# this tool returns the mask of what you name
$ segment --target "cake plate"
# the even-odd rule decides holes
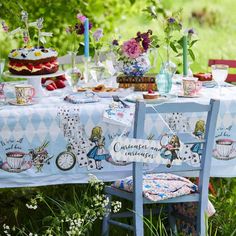
[[[26,79],[28,80],[28,84],[32,85],[35,89],[35,96],[36,98],[40,98],[45,96],[45,93],[41,83],[42,78],[47,78],[56,77],[64,74],[65,72],[63,70],[59,70],[55,73],[42,75],[15,75],[9,72],[8,71],[3,73],[4,78],[5,77],[14,78],[21,78]]]

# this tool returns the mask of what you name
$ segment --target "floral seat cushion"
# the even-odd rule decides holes
[[[186,178],[172,174],[168,173],[161,173],[157,174],[147,174],[143,175],[143,196],[153,201],[158,201],[176,197],[189,194],[196,192],[197,192],[197,185],[193,184],[191,181]],[[131,176],[124,179],[118,180],[113,183],[112,186],[129,192],[133,192],[133,181],[132,176]]]

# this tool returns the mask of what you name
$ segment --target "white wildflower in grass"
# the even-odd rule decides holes
[[[49,228],[48,228],[45,233],[45,236],[53,236],[53,231],[52,233],[53,229]]]
[[[99,182],[99,178],[98,180],[97,176],[95,176],[95,175],[90,173],[89,175],[88,173],[89,177],[88,182],[91,184]]]
[[[38,210],[44,210],[43,205],[46,205],[53,212],[54,216],[53,218],[40,234],[42,236],[52,236],[56,235],[75,236],[89,235],[89,233],[96,220],[102,220],[103,216],[111,212],[117,213],[121,208],[121,202],[117,201],[113,202],[109,202],[109,198],[103,193],[104,183],[100,180],[94,175],[90,174],[89,183],[87,186],[87,191],[84,191],[82,196],[78,196],[75,191],[75,204],[69,203],[60,202],[56,199],[52,199],[39,193],[26,204],[26,208],[35,210],[38,208],[38,204],[42,205],[41,209]],[[38,236],[35,232],[31,232],[27,229],[14,227],[14,233],[14,235],[21,235],[18,233],[26,233],[23,235],[32,236]],[[8,225],[3,224],[4,235],[12,235],[9,233],[13,231]],[[111,203],[111,209],[106,208]],[[59,211],[54,211],[55,207],[57,210],[59,205]]]
[[[115,213],[119,212],[122,206],[122,203],[119,201],[115,201],[111,203],[111,205],[113,208],[113,212]]]
[[[26,203],[26,207],[29,209],[30,209],[36,210],[38,208],[37,201],[38,197],[36,196],[35,198],[31,198],[30,200],[30,204]]]
[[[10,228],[7,224],[3,224],[3,227],[4,231],[3,231],[5,235],[10,236],[11,236],[10,232]]]

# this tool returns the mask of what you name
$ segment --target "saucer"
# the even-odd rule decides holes
[[[22,104],[18,104],[16,100],[10,100],[7,102],[11,105],[18,106],[27,106],[36,104],[36,102],[32,101],[28,103]]]
[[[19,169],[17,169],[11,168],[7,162],[4,162],[1,168],[5,171],[15,173],[19,173],[27,170],[31,168],[32,167],[32,163],[29,161],[24,161]]]
[[[178,94],[178,97],[182,98],[180,97],[185,98],[199,98],[200,96],[200,94],[192,95],[193,96],[189,95],[184,95],[183,93],[179,93],[181,94]]]
[[[131,94],[126,97],[125,98],[126,101],[134,103],[137,101],[143,101],[147,103],[148,104],[157,103],[161,103],[169,101],[171,99],[175,98],[175,96],[168,94],[170,95],[165,96],[161,96],[156,99],[144,99],[142,94]]]

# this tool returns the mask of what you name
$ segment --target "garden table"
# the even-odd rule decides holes
[[[0,188],[12,187],[35,186],[72,183],[86,183],[90,174],[94,174],[100,179],[104,181],[112,181],[119,178],[125,177],[131,174],[131,166],[126,163],[118,163],[114,162],[109,154],[108,147],[112,140],[124,131],[123,125],[115,125],[103,119],[103,112],[108,107],[112,100],[111,98],[103,98],[98,103],[72,104],[63,100],[67,90],[61,90],[54,94],[43,98],[33,105],[27,106],[15,106],[9,105],[3,106],[0,110]],[[236,146],[234,146],[236,138],[236,87],[228,87],[223,89],[228,94],[221,99],[220,110],[215,137],[215,145],[212,157],[211,176],[218,177],[236,177]],[[192,113],[189,118],[177,113],[175,114],[169,114],[164,117],[166,124],[162,123],[158,120],[158,116],[147,117],[145,130],[147,136],[154,138],[165,129],[167,123],[170,129],[177,130],[183,130],[188,131],[196,136],[200,137],[204,131],[204,125],[202,120],[205,116],[199,117],[195,117]],[[199,164],[200,153],[199,148],[193,145],[187,145],[179,154],[180,158],[184,161],[193,165]],[[182,101],[206,103],[219,92],[214,88],[203,88],[201,92],[201,96],[196,98],[174,98],[177,104]],[[12,90],[13,84],[6,84],[8,97],[12,95]],[[127,130],[126,134],[131,136],[132,132]]]

